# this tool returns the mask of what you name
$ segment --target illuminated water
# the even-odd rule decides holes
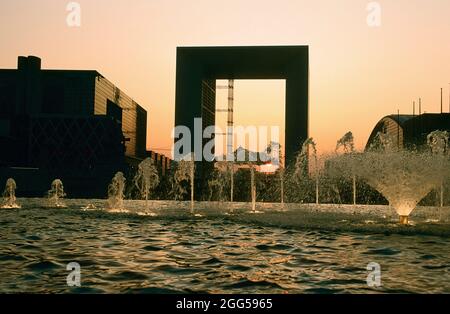
[[[55,179],[51,184],[51,189],[47,192],[48,200],[48,206],[51,207],[55,207],[59,208],[66,207],[66,206],[62,200],[66,195],[62,181],[59,179]]]
[[[219,203],[196,204],[196,211],[202,213],[201,218],[189,214],[190,203],[158,202],[152,206],[159,208],[160,217],[140,216],[135,212],[145,213],[145,201],[125,201],[124,206],[134,213],[108,213],[100,210],[84,211],[80,207],[105,208],[105,201],[94,200],[84,201],[66,200],[67,208],[51,209],[37,199],[19,199],[22,209],[0,209],[0,292],[65,293],[116,293],[123,292],[136,293],[187,292],[230,293],[378,293],[420,292],[425,293],[450,292],[450,231],[449,208],[425,208],[415,210],[411,217],[414,226],[398,226],[395,210],[384,207],[306,206],[281,213],[274,205],[257,205],[262,214],[247,213],[252,204],[236,204],[232,215],[225,214]],[[81,288],[71,288],[66,286],[66,264],[77,261],[81,266]],[[367,265],[372,261],[381,265],[382,288],[369,288],[366,283]]]

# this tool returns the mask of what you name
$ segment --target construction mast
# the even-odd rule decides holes
[[[227,109],[217,109],[216,112],[227,112],[227,129],[226,133],[220,135],[226,135],[226,160],[229,162],[228,165],[230,168],[231,189],[230,194],[230,201],[233,202],[234,178],[234,164],[233,141],[233,137],[234,133],[233,131],[234,123],[233,119],[234,107],[233,109],[234,103],[234,80],[229,78],[227,86],[217,86],[218,89],[223,88],[228,88],[228,105]]]

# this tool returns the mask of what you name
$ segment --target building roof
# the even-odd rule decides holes
[[[429,133],[435,130],[450,130],[450,113],[426,113],[419,115],[409,115],[401,114],[403,115],[394,114],[383,117],[376,125],[371,133],[367,142],[366,149],[370,146],[378,132],[382,132],[384,126],[387,121],[392,121],[399,126],[406,141],[417,141],[419,137]]]
[[[392,114],[383,118],[382,120],[387,118],[391,119],[400,124],[400,126],[403,126],[405,122],[413,118],[418,117],[415,115],[396,114]]]
[[[376,136],[378,133],[383,131],[383,128],[387,120],[388,121],[392,121],[396,124],[401,128],[403,129],[404,126],[406,122],[417,116],[413,115],[397,114],[392,114],[386,116],[379,120],[379,121],[375,126],[370,135],[366,145],[366,149],[368,149],[370,145],[374,140]]]

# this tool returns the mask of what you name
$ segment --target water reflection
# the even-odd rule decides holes
[[[106,293],[130,292],[135,293],[180,292],[235,293],[328,293],[417,292],[421,293],[450,292],[450,238],[422,235],[391,235],[336,231],[300,230],[267,226],[263,224],[238,222],[227,218],[220,217],[197,219],[163,219],[87,212],[71,209],[35,209],[25,207],[20,210],[9,210],[0,213],[0,265],[1,273],[0,292],[87,293],[97,292]],[[383,286],[374,291],[366,286],[366,265],[374,261],[381,265]],[[80,262],[82,272],[82,286],[78,288],[67,288],[65,266],[72,261]]]

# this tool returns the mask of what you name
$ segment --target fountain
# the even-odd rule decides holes
[[[4,202],[1,208],[6,208],[10,209],[15,208],[20,208],[20,207],[16,202],[15,192],[17,185],[16,187],[16,183],[13,178],[9,178],[6,182],[5,189],[3,193]]]
[[[87,205],[81,208],[84,211],[97,210],[97,207],[92,203],[88,203]]]
[[[438,156],[433,156],[429,154],[400,151],[398,152],[388,152],[382,153],[374,152],[366,153],[358,159],[358,166],[357,173],[366,180],[369,184],[380,192],[388,200],[390,204],[397,212],[400,217],[400,221],[404,224],[408,222],[408,217],[417,204],[431,191],[443,181],[444,177],[445,169]]]
[[[55,179],[51,184],[51,188],[47,193],[49,202],[51,207],[55,207],[60,208],[66,207],[66,206],[62,201],[62,200],[66,195],[62,181],[59,179]]]
[[[447,131],[441,131],[437,130],[432,132],[427,136],[427,142],[433,154],[438,154],[444,157],[448,150],[449,139],[449,135]],[[440,207],[442,208],[444,205],[444,183],[442,180],[440,187]]]
[[[141,197],[145,199],[145,205],[148,210],[148,200],[151,190],[155,188],[159,183],[159,177],[158,172],[154,164],[153,159],[147,158],[139,164],[137,172],[133,180],[135,186],[138,190]]]
[[[251,172],[251,191],[252,209],[252,213],[256,213],[256,194],[255,177],[255,169],[253,165],[250,166]]]
[[[208,184],[208,192],[209,190],[208,199],[210,201],[216,200],[219,201],[225,201],[225,195],[224,190],[228,182],[227,175],[227,171],[222,171],[221,168],[220,168],[213,171],[210,176],[211,177],[208,181],[207,186]]]
[[[446,154],[448,150],[449,138],[449,133],[446,131],[441,131],[437,130],[432,132],[427,136],[427,142],[432,152],[432,153],[444,155]]]
[[[352,132],[347,132],[342,138],[337,141],[336,149],[336,153],[341,147],[343,149],[344,153],[353,153],[354,151],[354,138]]]
[[[353,154],[354,152],[354,138],[352,132],[347,132],[341,139],[337,141],[336,149],[335,150],[337,154],[339,150],[342,147],[344,154]],[[353,170],[353,168],[351,174],[352,178],[353,198],[353,205],[356,205],[356,176]]]
[[[280,164],[279,172],[280,186],[280,202],[283,206],[284,204],[284,169],[283,169]]]
[[[267,148],[267,152],[271,155],[272,163],[277,166],[278,166],[278,171],[280,186],[280,202],[283,207],[284,203],[284,179],[285,171],[283,167],[282,166],[282,160],[283,156],[281,146],[279,143],[275,142],[271,142]]]
[[[303,173],[307,170],[306,168],[308,163],[309,157],[309,151],[311,146],[312,150],[314,162],[315,174],[315,192],[316,204],[319,204],[319,178],[318,159],[316,145],[313,138],[309,138],[303,142],[302,148],[299,154],[297,155],[294,167],[295,168],[294,173],[294,177],[296,180],[300,180],[300,178],[303,178]]]
[[[195,164],[194,154],[188,154],[182,158],[178,163],[178,165],[174,175],[174,184],[173,188],[175,191],[175,199],[182,198],[183,195],[187,193],[186,189],[182,185],[182,181],[189,181],[190,183],[191,197],[190,210],[193,215],[194,213],[194,186]]]
[[[365,187],[369,192],[376,190],[381,193],[398,215],[401,224],[408,224],[410,215],[419,202],[432,191],[440,187],[440,198],[441,208],[444,204],[443,197],[443,184],[450,174],[448,170],[448,131],[434,131],[426,138],[430,149],[426,152],[413,152],[400,150],[394,138],[385,133],[378,133],[376,143],[367,151],[363,153],[355,152],[353,135],[350,131],[337,141],[335,152],[343,152],[343,154],[336,154],[324,163],[323,170],[319,170],[319,163],[316,144],[312,138],[305,140],[295,161],[294,174],[291,168],[287,168],[286,173],[280,167],[278,175],[261,181],[256,172],[256,164],[252,163],[241,166],[250,170],[250,182],[246,172],[244,189],[248,191],[248,183],[250,185],[251,206],[250,213],[257,213],[257,209],[273,206],[257,202],[257,198],[264,203],[278,202],[278,196],[281,204],[285,203],[284,192],[288,202],[303,203],[290,196],[291,179],[305,183],[306,188],[292,189],[294,193],[305,190],[311,203],[315,201],[316,206],[310,206],[315,209],[326,208],[328,203],[337,203],[327,188],[328,184],[332,184],[336,181],[328,181],[328,171],[353,178],[353,204],[356,205],[356,178],[361,179],[361,192]],[[194,188],[195,162],[192,154],[188,154],[178,163],[173,176],[172,187],[175,192],[175,201],[188,196],[190,186],[190,212],[195,215]],[[133,180],[133,184],[145,201],[147,212],[154,204],[149,204],[150,192],[160,183],[158,172],[151,157],[140,162],[136,175]],[[222,202],[228,199],[228,184],[231,180],[231,202],[233,197],[233,172],[230,168],[231,163],[221,165],[220,170],[211,174],[207,184],[210,194],[206,199],[210,201],[215,200]],[[108,199],[107,208],[112,211],[124,212],[124,202],[125,178],[122,172],[117,172],[108,187]],[[55,207],[63,207],[61,200],[65,195],[62,181],[57,179],[52,182],[52,187],[47,196]],[[8,200],[7,205],[14,203],[15,182],[11,178],[7,183],[4,196]],[[200,211],[211,205],[198,202],[196,210]],[[351,196],[350,184],[345,188],[349,200]],[[289,203],[282,207],[288,210],[295,207]],[[94,205],[90,204],[84,209],[97,209]],[[182,204],[182,208],[189,206],[187,202]],[[319,200],[325,205],[319,207]],[[375,191],[375,197],[381,197]],[[284,184],[285,176],[288,184]],[[232,172],[229,179],[228,171]],[[237,188],[243,188],[240,183]],[[275,208],[280,208],[278,203]],[[351,210],[357,210],[354,206]]]
[[[369,146],[369,151],[388,152],[394,152],[399,150],[398,143],[396,146],[396,139],[394,139],[393,135],[388,133],[381,132],[377,132],[374,139],[373,143]]]
[[[234,189],[234,161],[233,163],[232,161],[227,164],[227,167],[229,167],[230,177],[230,202],[233,203]]]
[[[122,172],[117,172],[113,178],[108,188],[108,193],[107,208],[111,211],[126,212],[123,205],[124,196],[125,182],[126,180]]]
[[[401,224],[408,224],[410,214],[421,200],[434,189],[442,184],[448,173],[449,162],[447,158],[441,154],[431,154],[428,152],[420,152],[401,150],[392,138],[388,134],[382,133],[378,133],[376,143],[371,147],[369,151],[359,154],[347,154],[337,157],[333,161],[333,168],[338,168],[343,173],[353,172],[357,177],[364,179],[367,183],[378,191],[387,199],[389,203],[397,212]]]

